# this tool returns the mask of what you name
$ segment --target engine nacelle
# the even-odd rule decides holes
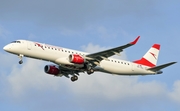
[[[79,64],[83,64],[85,61],[85,59],[81,56],[77,54],[73,54],[69,55],[69,61],[72,63]]]
[[[44,71],[48,74],[54,75],[57,76],[60,72],[60,70],[57,65],[47,65],[44,67]]]
[[[158,71],[155,73],[160,74],[164,73],[162,72],[164,71]]]

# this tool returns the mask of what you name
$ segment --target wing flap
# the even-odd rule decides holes
[[[157,66],[147,69],[148,70],[154,71],[155,72],[167,67],[176,63],[178,62],[171,62],[169,63]]]

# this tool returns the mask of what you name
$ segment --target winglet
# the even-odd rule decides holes
[[[132,42],[130,42],[130,44],[135,45],[139,39],[141,37],[139,36]]]

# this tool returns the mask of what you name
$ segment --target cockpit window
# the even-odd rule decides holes
[[[20,41],[16,41],[18,43],[22,43]]]
[[[19,41],[12,41],[14,42],[10,42],[13,43],[22,43]]]

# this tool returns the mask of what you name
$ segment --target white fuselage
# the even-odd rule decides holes
[[[89,53],[87,53],[79,51],[69,49],[55,46],[45,44],[41,43],[24,40],[20,40],[19,39],[20,43],[13,43],[13,42],[5,46],[4,49],[5,50],[8,52],[18,55],[23,55],[27,57],[43,60],[52,62],[67,68],[70,69],[75,67],[70,67],[74,65],[76,66],[76,64],[72,63],[69,62],[68,58],[70,54],[78,54],[82,56],[82,57]],[[145,70],[150,67],[142,65],[127,61],[111,58],[107,58],[110,60],[102,60],[96,68],[95,66],[96,71],[106,72],[107,73],[121,75],[141,75],[156,74],[156,72]]]

